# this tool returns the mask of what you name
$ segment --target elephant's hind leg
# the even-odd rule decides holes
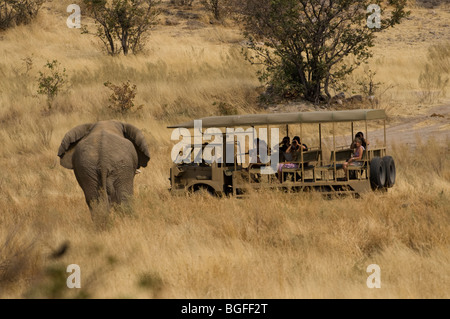
[[[91,219],[98,225],[102,225],[106,223],[109,209],[109,205],[108,200],[105,196],[105,192],[102,188],[99,181],[98,174],[93,173],[88,170],[76,170],[75,173],[78,182],[84,193],[86,202],[89,208],[91,215]]]
[[[133,193],[133,184],[134,172],[130,179],[122,178],[114,180],[111,194],[111,202],[122,208],[120,210],[130,211],[132,210],[131,205],[131,201]]]
[[[99,194],[98,190],[99,188],[99,184],[98,180],[95,175],[90,174],[87,172],[83,171],[75,170],[75,175],[78,182],[84,193],[86,202],[90,208],[92,207],[93,203],[99,199]]]

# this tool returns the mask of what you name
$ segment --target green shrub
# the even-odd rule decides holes
[[[109,55],[116,55],[122,52],[125,56],[130,52],[134,54],[142,51],[151,28],[156,24],[156,19],[160,12],[155,7],[158,1],[154,0],[114,0],[110,1],[100,0],[83,0],[85,14],[93,19],[97,28],[94,32],[90,31],[87,27],[83,27],[82,33],[94,35],[99,38]]]
[[[107,107],[117,112],[123,114],[129,113],[134,110],[138,110],[142,108],[142,105],[138,106],[135,106],[134,101],[136,94],[137,88],[135,84],[131,85],[130,81],[125,82],[119,85],[115,85],[108,81],[103,84],[112,91],[112,93],[109,98],[110,103]]]
[[[2,0],[0,3],[0,30],[5,30],[16,25],[25,24],[29,24],[37,15],[42,5],[46,0]]]
[[[216,106],[217,104],[218,110],[220,115],[237,115],[238,113],[238,111],[236,107],[228,103],[224,102],[218,102],[220,103],[214,102],[213,105]]]
[[[68,82],[68,77],[66,73],[66,69],[64,67],[61,72],[60,64],[56,59],[51,62],[47,61],[44,72],[40,71],[39,70],[38,89],[37,93],[43,95],[47,96],[47,101],[48,109],[51,109],[52,104],[54,99]]]

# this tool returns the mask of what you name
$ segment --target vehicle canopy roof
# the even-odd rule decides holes
[[[385,110],[379,109],[375,110],[371,109],[359,109],[355,110],[331,111],[296,112],[284,113],[256,114],[237,115],[221,116],[216,116],[200,118],[203,128],[218,127],[216,128],[225,127],[249,126],[266,125],[288,124],[311,123],[338,122],[346,122],[370,120],[381,120],[386,118]],[[168,126],[168,128],[194,128],[194,120],[183,123]]]

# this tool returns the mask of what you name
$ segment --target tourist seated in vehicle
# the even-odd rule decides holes
[[[287,160],[283,163],[279,163],[278,166],[278,178],[281,183],[282,179],[282,169],[285,168],[290,168],[290,169],[299,167],[299,163],[295,163],[300,160],[301,152],[301,147],[303,148],[303,152],[309,150],[305,144],[301,144],[300,139],[297,135],[293,139],[292,144],[288,147],[286,151],[286,155],[290,156],[290,160],[288,162]]]
[[[292,159],[292,158],[291,154],[286,153],[286,152],[290,145],[291,145],[289,136],[285,136],[282,140],[279,145],[279,163],[282,163],[286,161],[291,161]]]
[[[367,147],[370,143],[364,138],[364,136],[363,132],[359,132],[355,134],[355,139],[360,137],[362,145],[365,148],[363,149],[367,149]],[[355,140],[354,140],[350,147],[351,149],[355,149],[356,147]]]
[[[308,151],[308,146],[306,144],[302,144],[300,140],[300,137],[299,136],[295,136],[293,139],[293,141],[297,141],[298,145],[302,145],[303,151],[303,152]]]
[[[356,145],[355,146],[354,151],[351,158],[346,161],[343,165],[344,173],[345,171],[345,176],[347,176],[347,170],[348,166],[361,166],[363,165],[362,160],[363,154],[365,149],[363,145],[362,146],[362,142],[361,138],[357,137],[352,144]]]

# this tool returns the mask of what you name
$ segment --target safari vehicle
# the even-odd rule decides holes
[[[396,175],[394,159],[386,154],[386,115],[384,110],[361,110],[301,112],[204,117],[199,120],[168,126],[169,128],[187,131],[193,129],[206,133],[209,128],[215,128],[216,136],[221,133],[223,158],[235,158],[231,161],[217,161],[208,163],[203,160],[196,163],[192,161],[194,144],[188,145],[189,151],[182,162],[179,157],[170,169],[171,191],[174,193],[203,190],[220,195],[243,195],[249,188],[257,189],[262,187],[291,189],[300,191],[309,190],[339,194],[352,194],[359,195],[372,190],[386,190],[394,185]],[[302,143],[310,144],[302,138],[304,126],[308,126],[315,136],[314,140],[309,135],[310,141],[315,140],[317,145],[313,145],[306,151],[301,150],[298,162],[298,168],[282,169],[280,173],[276,168],[263,173],[261,169],[274,167],[272,160],[278,156],[270,152],[270,161],[264,164],[248,164],[249,151],[245,144],[245,139],[239,138],[239,134],[229,135],[227,129],[246,135],[249,141],[258,127],[265,129],[268,136],[274,132],[273,128],[282,129],[284,133],[277,136],[279,144],[282,137],[296,130],[299,134]],[[384,131],[382,144],[378,145],[369,145],[364,152],[359,166],[349,166],[347,171],[343,171],[343,164],[352,154],[351,144],[357,127],[364,132],[364,137],[370,141],[368,126],[372,123]],[[343,146],[337,146],[337,141],[350,138],[350,142]],[[208,144],[202,141],[201,146],[204,150]],[[233,157],[226,153],[234,150]],[[196,127],[196,123],[201,123],[201,128]],[[187,140],[189,144],[192,136],[188,136]],[[251,130],[236,129],[245,127]],[[323,136],[326,131],[329,136]]]

